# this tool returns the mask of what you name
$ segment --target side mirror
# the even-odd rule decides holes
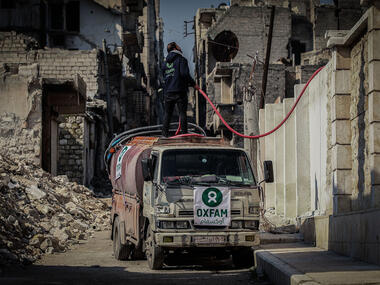
[[[273,183],[274,181],[273,166],[272,161],[264,161],[263,165],[264,167],[264,179],[266,183]]]
[[[148,158],[149,159],[143,159],[141,160],[142,168],[142,172],[144,181],[151,181],[152,179],[151,170],[152,160]]]

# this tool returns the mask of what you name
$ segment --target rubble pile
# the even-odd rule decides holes
[[[88,238],[97,230],[104,230],[109,228],[109,207],[105,202],[95,198],[89,189],[76,183],[69,182],[66,176],[53,177],[48,173],[27,161],[18,161],[5,154],[0,152],[0,265],[16,263],[32,263],[44,254],[64,251],[72,245]]]

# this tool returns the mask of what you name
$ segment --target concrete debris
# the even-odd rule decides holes
[[[95,198],[91,190],[74,182],[69,182],[66,176],[53,177],[28,161],[21,161],[0,151],[0,266],[18,263],[25,264],[32,263],[40,258],[43,254],[47,254],[64,251],[81,240],[85,240],[92,236],[94,231],[105,230],[109,228],[108,206],[105,202]]]
[[[275,209],[273,208],[268,208],[265,212],[260,225],[260,230],[271,233],[278,234],[290,234],[299,232],[299,227],[297,223],[296,219],[292,219],[281,217],[283,216],[276,215]]]

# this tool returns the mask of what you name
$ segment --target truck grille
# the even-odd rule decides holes
[[[179,216],[193,216],[194,214],[193,210],[179,210]],[[241,213],[241,211],[239,210],[231,210],[231,215],[240,215]]]
[[[240,215],[241,213],[241,211],[239,210],[231,210],[231,215]]]
[[[179,216],[193,216],[194,213],[193,210],[179,210]]]

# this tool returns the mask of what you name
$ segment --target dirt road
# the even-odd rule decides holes
[[[46,256],[35,264],[24,269],[16,269],[11,272],[4,272],[2,277],[0,277],[0,284],[82,284],[166,284],[179,284],[183,285],[198,284],[257,284],[252,277],[252,273],[247,269],[234,269],[230,260],[207,262],[208,266],[193,266],[185,265],[173,267],[165,267],[165,269],[158,271],[153,271],[149,269],[146,260],[134,261],[119,261],[115,260],[112,254],[112,243],[107,232],[97,232],[94,237],[87,242],[76,246],[67,252],[63,253]]]

